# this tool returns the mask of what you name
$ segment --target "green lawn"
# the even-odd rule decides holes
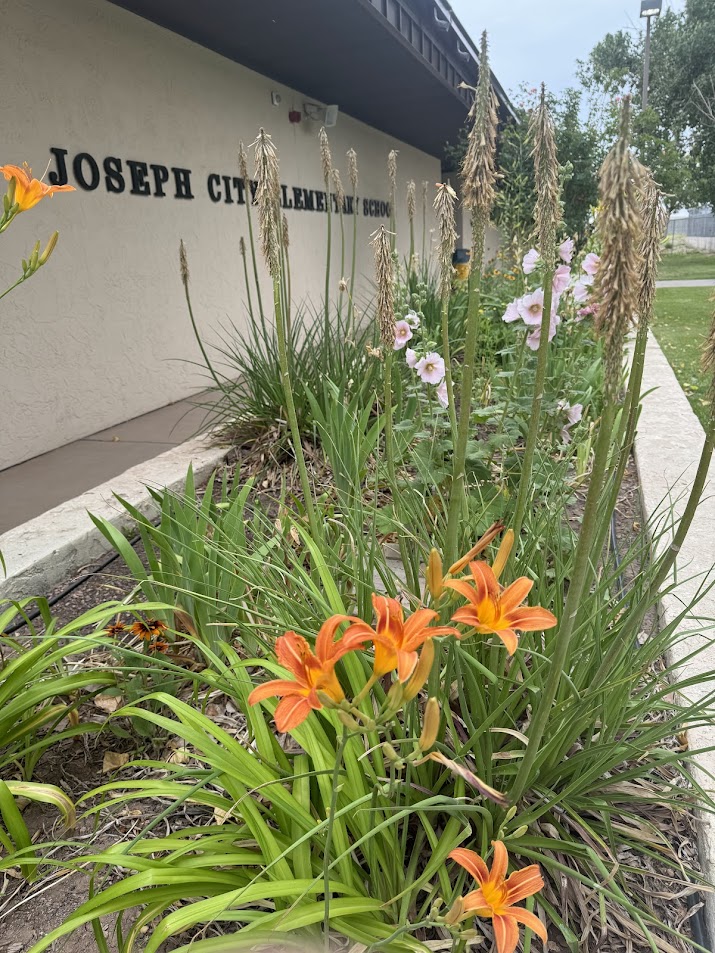
[[[715,278],[715,255],[701,252],[673,253],[664,250],[658,273],[659,280],[680,279]]]
[[[701,359],[702,349],[710,329],[715,302],[709,300],[715,288],[703,287],[699,288],[678,288],[658,289],[656,299],[654,325],[655,336],[667,357],[695,412],[703,423],[709,402],[707,398],[710,382],[701,372]]]

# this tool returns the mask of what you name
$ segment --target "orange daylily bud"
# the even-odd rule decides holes
[[[444,923],[451,926],[457,924],[463,917],[464,903],[462,897],[458,897],[450,910],[444,917]]]
[[[389,691],[387,697],[388,707],[396,712],[400,708],[403,702],[403,683],[399,682],[394,682]]]
[[[382,745],[382,749],[385,755],[389,761],[393,763],[397,763],[402,760],[392,744],[388,742],[384,742]]]
[[[431,671],[435,655],[433,640],[430,638],[424,644],[417,664],[408,682],[404,685],[403,700],[406,703],[414,699],[426,682]]]
[[[430,749],[436,742],[440,724],[441,716],[439,704],[436,698],[433,697],[428,700],[425,710],[423,721],[423,729],[418,742],[419,749],[424,752]]]
[[[430,552],[427,569],[425,575],[427,588],[434,600],[438,599],[444,590],[444,576],[442,560],[440,553],[433,547]]]
[[[495,577],[498,579],[503,571],[509,558],[514,542],[515,537],[513,529],[508,529],[503,536],[497,555],[492,566]]]
[[[467,553],[450,567],[448,571],[448,575],[455,575],[461,572],[465,566],[487,547],[499,534],[504,528],[503,523],[497,521],[491,525],[487,531]]]
[[[357,720],[344,710],[338,710],[338,717],[342,724],[351,731],[362,732],[363,730]]]
[[[57,244],[59,234],[56,230],[48,241],[47,245],[38,260],[38,267],[43,266],[48,260]]]

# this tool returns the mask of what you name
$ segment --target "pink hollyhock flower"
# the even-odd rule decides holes
[[[526,342],[528,347],[534,351],[538,350],[540,341],[541,327],[537,326],[534,331],[527,336]],[[548,341],[552,341],[556,333],[557,327],[561,320],[559,316],[552,312],[549,327]]]
[[[436,391],[436,395],[439,402],[443,408],[448,408],[448,394],[446,380],[443,380],[439,386]]]
[[[594,276],[597,272],[600,261],[600,257],[594,253],[590,253],[586,255],[582,264],[582,269],[587,275]]]
[[[518,312],[524,323],[530,326],[537,326],[541,324],[544,299],[543,289],[539,288],[532,293],[526,295],[517,301],[517,306]]]
[[[582,419],[583,405],[581,404],[570,405],[567,401],[563,400],[558,402],[558,408],[566,417],[566,422],[562,428],[561,433],[562,440],[566,444],[570,443],[571,439],[569,431],[572,427]]]
[[[395,337],[394,350],[401,350],[413,336],[412,330],[406,320],[401,320],[396,322],[395,327]]]
[[[575,245],[574,240],[569,238],[562,242],[558,250],[559,256],[564,263],[570,264],[573,256]]]
[[[406,315],[404,319],[412,329],[416,329],[420,327],[420,317],[414,310],[410,309]]]
[[[587,300],[589,293],[589,287],[582,281],[578,281],[573,287],[573,297],[575,302],[583,302]]]
[[[590,304],[585,307],[581,309],[577,312],[577,316],[575,320],[580,321],[589,316],[597,314],[598,308],[596,304]]]
[[[565,291],[569,284],[571,273],[570,268],[565,264],[558,266],[554,274],[553,285],[553,293],[555,296],[559,296]]]
[[[518,320],[520,316],[518,305],[519,305],[519,299],[515,299],[507,305],[506,311],[502,317],[502,320],[509,323]]]
[[[524,274],[531,274],[535,269],[537,263],[540,258],[539,252],[532,248],[523,258],[522,267]]]
[[[434,352],[429,352],[417,362],[416,369],[422,381],[425,383],[436,385],[441,383],[445,376],[445,363],[438,353]]]
[[[405,354],[405,360],[408,367],[414,369],[418,361],[418,356],[415,350],[407,347]]]

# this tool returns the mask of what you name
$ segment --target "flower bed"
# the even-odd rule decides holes
[[[259,947],[293,935],[309,945],[381,951],[463,950],[481,939],[502,953],[548,941],[555,949],[686,949],[684,916],[664,915],[660,896],[694,894],[701,877],[671,829],[711,799],[690,786],[689,757],[676,740],[694,720],[711,720],[712,694],[689,706],[677,671],[662,662],[678,635],[672,624],[641,638],[696,511],[712,451],[712,428],[672,547],[662,552],[639,532],[615,555],[608,542],[633,443],[662,222],[658,189],[629,150],[629,104],[624,102],[618,139],[603,166],[596,234],[579,248],[560,229],[560,173],[544,94],[533,118],[536,244],[515,267],[479,267],[496,184],[496,119],[487,68],[475,96],[462,191],[472,217],[472,268],[465,282],[452,272],[455,194],[447,184],[437,186],[436,277],[414,253],[402,264],[395,252],[395,223],[374,233],[376,298],[367,315],[358,315],[351,278],[341,277],[334,305],[328,253],[324,307],[313,320],[294,312],[289,289],[288,247],[277,204],[278,156],[263,129],[254,144],[258,233],[273,287],[271,325],[261,302],[253,314],[249,348],[227,343],[230,358],[248,369],[237,389],[202,349],[221,397],[215,411],[233,433],[252,431],[259,447],[271,432],[277,463],[289,459],[294,482],[254,480],[213,480],[198,494],[189,475],[184,493],[156,493],[162,516],[156,525],[127,505],[140,539],[136,548],[108,521],[95,522],[124,560],[137,587],[125,601],[99,606],[59,630],[41,603],[43,628],[21,643],[0,673],[4,739],[0,763],[1,865],[33,882],[60,845],[33,843],[17,798],[51,802],[67,819],[141,817],[141,822],[90,853],[59,854],[58,865],[90,872],[89,898],[31,947],[37,953],[91,923],[100,949],[110,920],[115,949],[218,951]],[[74,801],[35,771],[47,747],[99,731],[116,744],[105,752],[106,779]],[[624,381],[623,340],[635,312],[639,321],[632,368]],[[327,188],[334,175],[330,144],[323,130],[319,149]],[[415,248],[416,186],[408,184],[411,249]],[[399,166],[393,152],[387,163],[394,211]],[[181,245],[180,273],[192,308],[187,253]],[[8,606],[1,627],[12,626],[25,607]],[[355,154],[349,165],[353,193],[359,185]]]

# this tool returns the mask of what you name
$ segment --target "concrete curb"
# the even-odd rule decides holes
[[[683,511],[704,442],[704,432],[660,347],[651,334],[648,342],[642,390],[645,395],[635,445],[635,450],[645,518],[649,521],[664,517],[671,503],[678,517]],[[694,522],[677,560],[677,589],[662,596],[659,612],[662,625],[671,624],[697,596],[704,579],[712,574],[715,562],[715,469],[714,463],[709,470],[709,481]],[[684,618],[677,631],[681,638],[671,651],[668,662],[679,665],[683,678],[715,670],[715,632],[708,623],[715,618],[715,591],[711,590],[698,603],[694,613]],[[704,876],[709,883],[715,884],[715,815],[705,812],[698,812],[699,854]],[[715,751],[705,751],[693,764],[694,781],[711,794],[715,794]],[[715,725],[689,729],[688,742],[691,751],[715,746]],[[715,894],[707,893],[705,897],[705,915],[709,937],[715,940]],[[711,686],[689,688],[688,698],[696,703],[707,694]],[[661,549],[669,545],[672,535],[669,528],[658,545]],[[697,656],[688,659],[689,654],[699,649]]]
[[[0,597],[18,599],[30,596],[45,595],[83,566],[100,558],[110,546],[88,516],[88,512],[105,518],[121,529],[131,524],[131,519],[114,497],[117,493],[146,515],[156,510],[147,487],[178,489],[182,487],[191,463],[197,483],[204,479],[225,460],[229,449],[211,445],[211,438],[204,435],[188,441],[144,462],[27,522],[0,535],[0,551],[5,559],[7,578],[0,580]]]

